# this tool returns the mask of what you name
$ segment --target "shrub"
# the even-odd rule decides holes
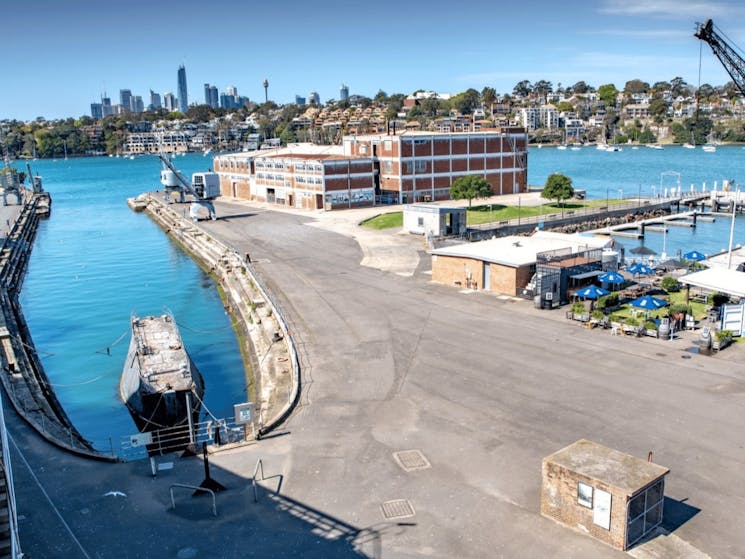
[[[720,330],[715,333],[715,337],[717,341],[722,342],[730,339],[733,337],[732,332],[731,330],[723,329],[725,330]]]
[[[603,311],[598,309],[592,310],[591,317],[596,320],[601,320],[605,318],[605,315]]]
[[[644,322],[644,328],[647,330],[657,330],[657,324],[653,321],[649,320]]]
[[[680,284],[677,279],[671,276],[664,276],[661,281],[661,285],[662,289],[669,293],[674,292],[678,292],[680,289]]]
[[[575,302],[572,306],[572,313],[575,314],[582,314],[586,312],[586,311],[585,307],[583,303],[578,301],[579,302]]]
[[[714,307],[719,307],[728,302],[729,300],[729,296],[722,293],[715,292],[711,293],[707,299],[708,304]]]
[[[674,304],[669,307],[668,313],[669,315],[680,314],[693,314],[690,306],[684,303],[677,303],[679,304]]]
[[[639,321],[636,317],[630,316],[625,321],[626,325],[634,327],[639,325]]]
[[[596,306],[600,310],[614,307],[618,305],[619,299],[619,295],[616,291],[609,294],[598,299]]]

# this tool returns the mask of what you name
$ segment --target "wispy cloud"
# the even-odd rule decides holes
[[[598,11],[602,13],[617,15],[638,16],[645,16],[672,19],[687,19],[696,18],[700,19],[730,17],[743,13],[743,7],[721,2],[674,0],[605,0]]]
[[[652,30],[630,29],[596,29],[577,32],[577,34],[599,36],[616,36],[634,38],[649,38],[662,40],[681,39],[689,39],[693,34],[693,26],[690,31],[675,29],[662,29]]]

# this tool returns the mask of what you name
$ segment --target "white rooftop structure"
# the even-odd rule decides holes
[[[538,253],[569,248],[574,252],[590,249],[599,249],[610,247],[611,240],[607,238],[583,236],[578,234],[566,234],[555,232],[539,231],[530,236],[510,236],[440,248],[432,251],[431,254],[438,255],[471,258],[508,266],[517,267],[528,265],[535,263]]]
[[[719,292],[738,297],[745,297],[745,272],[739,272],[734,270],[721,267],[713,267],[686,275],[679,278],[680,282],[685,284],[714,292]]]

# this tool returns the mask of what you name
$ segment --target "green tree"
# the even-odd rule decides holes
[[[598,87],[598,95],[599,97],[607,107],[612,107],[616,105],[616,101],[618,93],[618,91],[614,84],[605,84]]]
[[[477,198],[486,198],[492,194],[491,185],[483,177],[476,175],[466,175],[455,180],[450,187],[450,195],[454,200],[467,199],[471,208],[472,199]]]
[[[563,201],[574,196],[574,191],[571,179],[565,175],[557,173],[552,173],[548,178],[541,193],[541,197],[550,200],[557,200],[557,203],[563,207]]]
[[[481,92],[481,99],[485,109],[489,114],[492,104],[496,102],[497,94],[495,89],[491,87],[484,87]]]
[[[650,88],[649,84],[638,79],[634,79],[626,82],[624,89],[624,93],[629,94],[639,93],[643,93],[647,92]]]
[[[587,85],[584,81],[578,81],[572,86],[567,89],[572,92],[578,94],[584,94],[589,92],[592,88]]]
[[[526,80],[522,80],[515,85],[513,89],[513,95],[519,97],[524,97],[531,93],[533,89],[530,81]]]
[[[451,106],[457,110],[461,114],[472,114],[476,108],[480,105],[480,95],[477,90],[470,88],[469,89],[456,95],[450,100]]]
[[[574,111],[574,107],[570,102],[566,101],[562,101],[556,104],[556,109],[560,112],[572,112]]]
[[[649,108],[649,114],[660,124],[667,114],[668,109],[668,105],[662,96],[656,96],[650,101]]]

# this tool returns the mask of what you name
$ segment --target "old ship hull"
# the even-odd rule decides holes
[[[120,381],[120,395],[140,432],[174,433],[172,446],[187,446],[189,439],[189,415],[194,423],[198,423],[204,391],[204,382],[196,366],[184,348],[173,317],[168,314],[158,317],[131,318],[132,337]]]

